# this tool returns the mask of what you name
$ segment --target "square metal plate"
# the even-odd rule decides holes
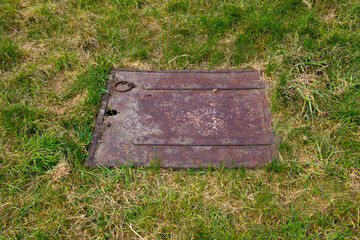
[[[103,97],[89,148],[89,154],[85,165],[90,166],[119,166],[125,164],[136,166],[147,166],[155,160],[161,167],[178,168],[223,167],[254,167],[264,164],[276,156],[275,138],[271,128],[271,119],[263,85],[259,78],[259,73],[254,70],[187,70],[165,71],[148,71],[113,69],[110,74],[106,92]]]

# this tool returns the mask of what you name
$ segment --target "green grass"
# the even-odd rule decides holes
[[[266,1],[166,1],[140,0],[30,1],[0,0],[0,239],[135,239],[140,237],[150,239],[349,239],[360,238],[360,171],[360,2],[346,0],[332,1],[288,0]],[[268,85],[274,131],[284,138],[278,148],[281,157],[262,168],[252,169],[185,170],[175,171],[160,169],[156,166],[137,168],[133,167],[86,169],[83,164],[100,100],[109,70],[114,67],[147,69],[248,68],[254,68],[264,71],[264,79]]]
[[[21,51],[19,49],[18,45],[14,43],[9,39],[5,38],[6,39],[2,39],[0,43],[0,60],[1,58],[0,65],[0,69],[2,69],[6,70],[10,68],[15,64],[18,63],[22,55]]]

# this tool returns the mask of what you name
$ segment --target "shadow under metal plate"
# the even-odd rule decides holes
[[[259,73],[254,70],[186,70],[164,71],[147,71],[115,69],[110,73],[106,92],[103,97],[90,144],[88,157],[85,163],[88,166],[120,166],[125,164],[135,166],[148,166],[155,161],[160,167],[177,168],[183,168],[218,167],[222,166],[233,167],[254,167],[263,165],[276,156],[275,138],[271,128],[271,119],[263,85],[259,78]]]

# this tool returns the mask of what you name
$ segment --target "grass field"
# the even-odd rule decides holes
[[[360,0],[279,0],[227,1],[205,0],[200,1],[112,0],[102,1],[92,0],[35,1],[0,0],[0,238],[7,239],[257,239],[360,239]],[[278,148],[281,157],[262,168],[252,169],[185,170],[175,171],[155,168],[114,168],[86,169],[83,164],[104,85],[108,72],[113,67],[144,69],[252,68],[264,71],[264,80],[268,85],[274,131],[284,137]]]

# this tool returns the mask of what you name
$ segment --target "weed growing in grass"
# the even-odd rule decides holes
[[[359,186],[360,143],[359,138],[360,68],[359,1],[309,1],[295,0],[263,1],[167,1],[89,1],[39,2],[1,1],[0,7],[0,62],[0,238],[28,239],[33,238],[95,238],[132,239],[139,237],[153,239],[237,239],[260,238],[351,239],[360,237],[359,220],[360,203]],[[263,168],[249,169],[213,169],[171,171],[158,168],[155,161],[154,166],[147,168],[130,167],[86,169],[83,164],[98,106],[109,70],[114,66],[126,68],[160,69],[207,68],[256,68],[264,71],[264,80],[268,83],[274,131],[283,137],[279,149],[279,158]]]

